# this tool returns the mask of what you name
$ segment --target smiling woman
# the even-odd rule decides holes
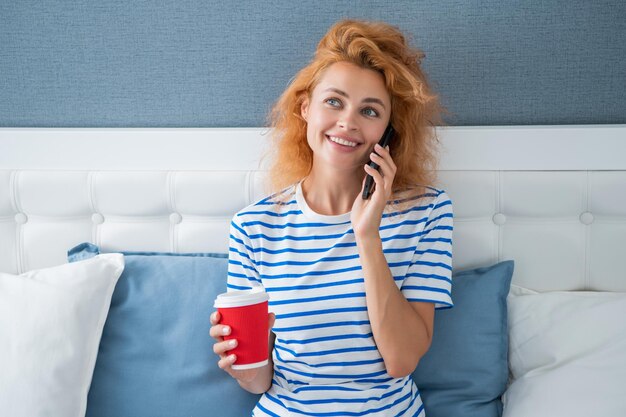
[[[382,23],[372,22],[344,21],[330,29],[319,43],[314,59],[298,73],[276,103],[270,116],[270,123],[274,142],[270,148],[275,152],[271,157],[270,180],[273,191],[278,191],[309,174],[313,161],[312,151],[307,142],[307,122],[302,115],[302,103],[311,100],[314,91],[324,78],[329,68],[337,63],[344,65],[350,63],[362,70],[368,70],[377,74],[368,77],[382,80],[385,91],[363,99],[376,110],[375,104],[384,105],[383,97],[389,97],[388,105],[384,110],[396,133],[391,149],[398,170],[394,182],[394,190],[400,190],[417,184],[430,184],[434,182],[433,174],[437,165],[435,132],[432,127],[444,125],[441,118],[442,109],[437,96],[432,90],[426,75],[419,66],[425,54],[409,46],[403,34],[394,27]],[[341,103],[347,92],[335,85],[328,85],[327,88],[334,88],[335,104]],[[360,72],[367,75],[367,71]]]
[[[231,223],[227,289],[232,292],[260,287],[269,294],[272,359],[266,366],[243,371],[232,369],[238,358],[231,351],[236,343],[222,338],[235,330],[220,322],[219,312],[212,316],[211,334],[216,340],[214,350],[219,356],[218,365],[250,392],[264,393],[252,414],[256,416],[313,415],[425,416],[420,394],[410,376],[431,344],[435,309],[451,307],[452,207],[446,192],[433,188],[431,175],[435,160],[433,126],[438,119],[439,105],[419,67],[420,54],[410,48],[398,29],[383,23],[344,21],[333,26],[320,43],[312,63],[300,71],[274,108],[273,121],[276,156],[271,171],[275,193],[237,212]],[[397,131],[390,148],[377,143],[390,124]],[[367,173],[375,183],[370,198],[361,198]],[[379,167],[379,171],[367,164],[371,159]]]
[[[374,148],[389,122],[390,97],[385,87],[384,78],[380,73],[345,62],[338,62],[326,69],[319,83],[313,90],[310,98],[306,97],[302,104],[301,111],[302,117],[307,123],[307,142],[314,155],[313,165],[309,174],[302,184],[303,191],[312,207],[324,213],[333,214],[333,210],[343,214],[351,209],[353,201],[352,195],[360,189],[364,174],[363,165],[367,163]],[[328,207],[329,202],[318,201],[313,184],[318,183],[333,183],[339,188],[345,191],[342,196],[344,200],[340,207]]]

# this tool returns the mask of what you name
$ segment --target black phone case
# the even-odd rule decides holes
[[[395,133],[393,128],[390,123],[386,129],[378,143],[381,147],[385,147],[389,145]],[[366,180],[362,196],[363,199],[368,199],[373,191],[374,180],[372,176],[368,174]],[[379,168],[378,164],[371,161],[367,164],[371,167],[378,170]]]

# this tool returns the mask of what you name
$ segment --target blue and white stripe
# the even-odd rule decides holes
[[[394,379],[388,375],[374,341],[368,317],[363,276],[349,214],[334,216],[319,215],[307,207],[299,183],[282,192],[264,199],[240,211],[231,223],[228,287],[231,292],[262,285],[270,296],[270,310],[276,314],[276,322],[273,329],[276,339],[273,357],[275,370],[272,386],[262,397],[253,412],[254,416],[423,416],[424,412],[419,392],[410,377]],[[384,253],[397,286],[410,302],[433,302],[437,308],[451,307],[452,209],[450,200],[443,190],[428,189],[427,193],[409,197],[388,206],[382,219],[380,230]]]

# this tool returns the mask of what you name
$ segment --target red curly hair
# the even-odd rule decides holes
[[[389,147],[397,169],[393,187],[395,193],[415,187],[432,185],[435,179],[438,142],[434,127],[440,125],[442,109],[437,96],[430,88],[425,74],[419,66],[424,55],[421,51],[410,47],[400,30],[386,23],[351,20],[343,20],[333,25],[318,44],[314,58],[307,66],[300,70],[275,104],[269,116],[273,154],[268,155],[270,159],[269,180],[273,192],[296,182],[309,174],[313,160],[313,153],[307,142],[307,125],[301,114],[301,106],[305,98],[309,97],[327,68],[336,62],[347,62],[382,73],[391,99],[391,123],[397,134]]]

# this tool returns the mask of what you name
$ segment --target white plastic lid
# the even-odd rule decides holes
[[[254,288],[250,290],[242,290],[223,293],[218,295],[214,303],[214,308],[225,308],[246,306],[261,303],[269,300],[269,297],[263,288]]]

